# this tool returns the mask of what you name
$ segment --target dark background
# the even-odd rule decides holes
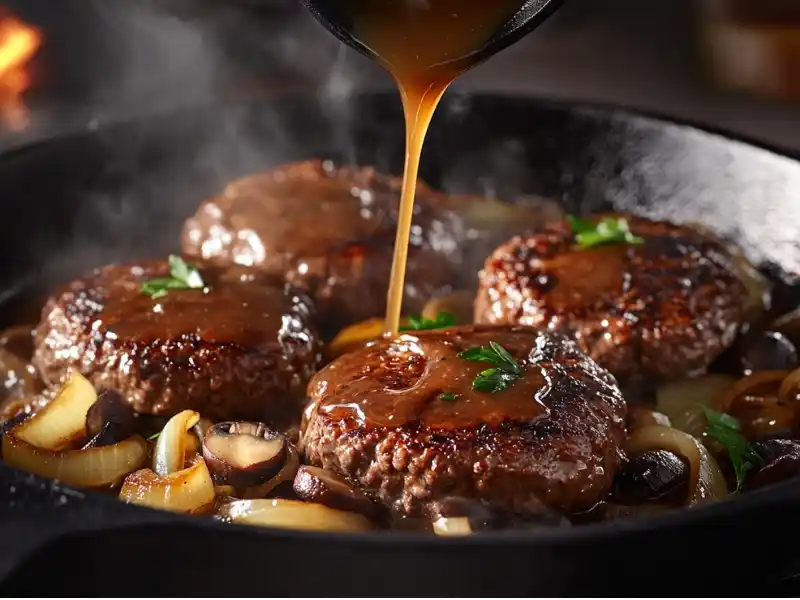
[[[79,127],[98,119],[110,119],[230,96],[276,93],[291,87],[342,98],[354,90],[389,86],[389,79],[366,60],[343,48],[306,15],[293,0],[262,0],[258,11],[241,9],[249,0],[39,0],[3,0],[15,13],[43,28],[48,39],[36,62],[36,85],[28,100],[37,109],[35,123],[27,135],[46,135],[57,129]],[[700,122],[794,150],[800,150],[800,108],[718,88],[707,78],[698,29],[700,0],[645,2],[638,0],[569,0],[558,16],[522,42],[465,76],[455,87],[462,90],[478,89],[610,102]]]

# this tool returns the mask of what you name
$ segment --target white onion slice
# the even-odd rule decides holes
[[[127,475],[140,468],[146,463],[148,452],[147,442],[139,436],[134,436],[116,444],[85,449],[57,451],[39,448],[17,438],[12,434],[7,434],[2,441],[3,461],[12,466],[43,477],[59,480],[66,484],[81,487],[103,487],[118,483]]]
[[[657,410],[669,418],[671,426],[696,437],[701,437],[707,425],[705,418],[699,405],[710,405],[714,406],[721,397],[736,384],[737,379],[723,375],[707,375],[697,378],[680,380],[666,383],[660,386],[657,391]]]
[[[12,431],[14,437],[39,449],[60,450],[86,436],[86,417],[89,409],[97,399],[97,395],[91,383],[78,372],[73,371],[69,380],[52,400],[34,415],[16,427]]]
[[[353,532],[368,531],[373,528],[369,520],[362,515],[330,508],[320,504],[280,499],[262,499],[258,500],[241,500],[224,504],[217,513],[224,520],[235,523],[259,526],[302,530],[340,532]]]
[[[153,470],[158,476],[163,477],[175,472],[181,471],[185,465],[187,449],[192,438],[185,434],[200,420],[200,416],[196,411],[184,410],[171,418],[166,424],[159,435],[153,457]]]

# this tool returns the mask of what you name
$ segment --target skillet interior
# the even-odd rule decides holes
[[[25,540],[0,549],[0,570],[53,534],[122,527],[97,539],[76,534],[46,546],[40,560],[69,578],[72,594],[106,594],[108,582],[123,583],[126,595],[159,583],[159,593],[197,594],[412,595],[601,594],[604,589],[644,594],[644,581],[659,580],[659,590],[703,576],[705,593],[792,573],[800,558],[774,542],[794,521],[800,486],[792,482],[706,509],[676,513],[649,523],[608,523],[535,538],[510,534],[455,541],[401,536],[325,537],[245,530],[133,508],[90,494],[85,500],[0,465],[0,528],[5,538]],[[110,126],[14,152],[0,160],[0,192],[6,211],[0,245],[1,320],[9,324],[31,313],[30,297],[99,264],[131,258],[157,257],[177,248],[181,223],[203,198],[220,189],[227,180],[289,160],[322,156],[375,165],[391,172],[401,171],[404,139],[399,101],[393,96],[360,97],[351,107],[322,107],[312,100],[295,98],[268,106],[206,107],[136,123]],[[679,221],[698,221],[741,244],[753,260],[789,284],[800,270],[800,162],[697,130],[608,109],[547,104],[524,99],[456,96],[448,98],[435,120],[424,155],[422,178],[453,193],[492,189],[508,200],[522,193],[562,199],[570,211],[616,208]],[[747,568],[712,573],[712,566],[745,540],[759,549],[736,553],[729,561],[748,560]],[[9,591],[23,594],[43,565],[34,561],[8,580]],[[91,565],[92,577],[74,570],[58,550],[76,558],[75,570]]]

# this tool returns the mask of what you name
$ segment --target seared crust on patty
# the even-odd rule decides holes
[[[312,160],[284,165],[271,171],[246,177],[230,183],[221,194],[205,201],[183,226],[182,247],[185,254],[221,264],[251,265],[286,278],[291,284],[309,291],[316,300],[322,323],[334,330],[344,325],[382,315],[385,308],[402,179],[380,173],[370,167],[336,167],[329,161]],[[427,298],[450,285],[455,278],[452,258],[458,251],[459,220],[446,203],[445,197],[418,182],[406,285],[406,307],[413,312],[418,312]]]
[[[559,335],[522,327],[472,326],[411,334],[380,342],[337,359],[314,376],[309,386],[309,403],[302,440],[309,463],[336,471],[394,510],[410,515],[430,515],[437,502],[451,495],[477,499],[497,508],[531,516],[552,508],[572,512],[590,508],[604,497],[618,468],[625,429],[626,406],[612,376],[579,351],[575,343]],[[503,346],[525,369],[524,377],[503,391],[492,394],[471,390],[473,377],[491,365],[467,361],[456,355],[464,349],[488,345],[491,340]]]
[[[54,385],[64,383],[71,369],[77,369],[98,387],[116,389],[141,413],[171,415],[187,408],[213,420],[242,419],[264,420],[280,427],[297,420],[304,386],[318,365],[319,353],[311,301],[265,274],[242,268],[201,267],[200,271],[207,289],[173,290],[156,300],[141,291],[142,282],[168,275],[170,268],[165,261],[145,261],[137,264],[106,266],[68,284],[48,300],[36,331],[35,363],[47,383]]]
[[[583,350],[622,380],[651,377],[673,378],[703,371],[732,342],[747,316],[746,291],[733,266],[731,254],[721,242],[691,228],[624,215],[633,233],[644,239],[644,245],[614,244],[580,249],[567,222],[555,222],[537,234],[510,239],[489,256],[481,273],[474,318],[477,323],[530,325],[564,333],[575,339]]]

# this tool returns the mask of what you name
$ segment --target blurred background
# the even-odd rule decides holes
[[[291,0],[0,0],[0,146],[5,147],[79,128],[94,127],[100,123],[193,104],[270,95],[299,89],[341,100],[360,90],[391,87],[387,76],[368,61],[340,45]],[[562,11],[533,35],[472,72],[456,84],[459,91],[479,90],[614,103],[691,121],[734,133],[800,154],[800,0],[668,0],[660,3],[635,0],[569,0]]]

